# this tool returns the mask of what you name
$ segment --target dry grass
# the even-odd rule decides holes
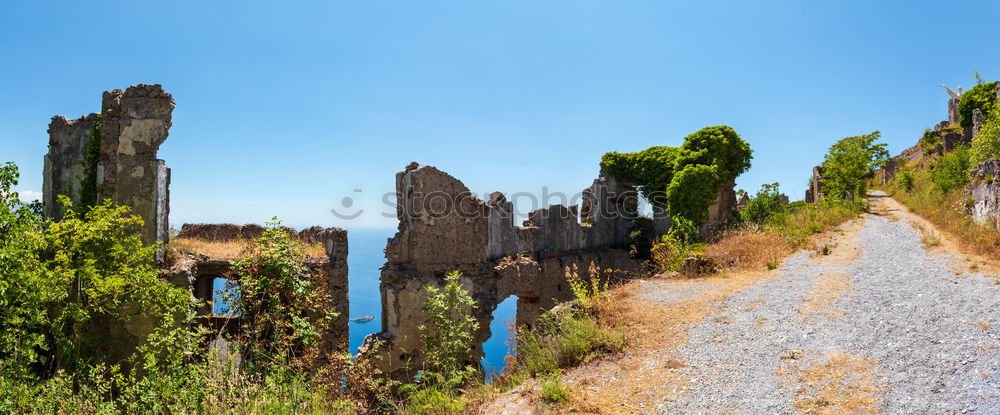
[[[215,242],[197,238],[182,238],[174,237],[169,240],[168,248],[182,254],[203,255],[213,258],[220,259],[233,259],[241,257],[249,246],[251,242],[250,240],[242,240]],[[323,247],[319,244],[303,244],[303,252],[310,257],[325,257],[326,253]]]
[[[842,238],[829,231],[849,220],[858,217],[860,205],[853,206],[845,204],[812,204],[797,209],[790,213],[777,216],[767,226],[747,225],[727,231],[707,246],[704,252],[704,256],[726,266],[733,272],[769,270],[777,267],[779,261],[799,249],[811,248],[828,256]],[[860,224],[856,224],[848,230],[860,228]]]
[[[831,352],[821,361],[801,369],[794,365],[786,372],[778,372],[792,377],[786,385],[794,387],[797,398],[794,406],[799,413],[808,414],[870,414],[879,412],[879,405],[885,392],[885,383],[877,379],[878,362],[870,358],[850,355],[842,352]]]
[[[850,287],[851,280],[849,275],[839,272],[826,272],[815,282],[813,287],[806,297],[802,306],[797,309],[798,313],[807,317],[817,317],[836,318],[841,316],[847,312],[836,309],[831,305],[834,301],[843,295],[846,290]]]
[[[726,232],[720,239],[706,247],[704,255],[729,266],[732,271],[740,271],[766,270],[768,262],[773,262],[792,253],[793,249],[781,235],[771,232],[766,232],[758,227],[743,227]]]
[[[992,227],[975,223],[965,211],[965,195],[960,191],[945,194],[936,189],[930,181],[917,175],[918,179],[913,192],[907,192],[902,189],[892,189],[893,197],[903,204],[912,212],[931,223],[938,229],[949,235],[953,239],[963,252],[993,258],[1000,258],[1000,233]],[[931,237],[929,242],[933,243],[935,238]]]

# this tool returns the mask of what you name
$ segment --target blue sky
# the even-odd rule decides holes
[[[880,129],[893,154],[915,143],[921,132],[946,117],[946,96],[938,84],[971,87],[975,68],[987,79],[1000,78],[1000,56],[993,45],[1000,31],[989,17],[1000,14],[999,2],[843,1],[673,1],[358,1],[338,2],[173,1],[169,2],[2,2],[0,14],[0,161],[15,161],[22,169],[21,191],[39,191],[48,120],[57,113],[73,118],[99,110],[101,92],[141,82],[163,84],[176,100],[172,132],[159,154],[173,170],[171,222],[262,222],[276,215],[292,226],[393,227],[394,219],[384,217],[383,193],[393,191],[395,173],[411,161],[434,165],[464,181],[475,192],[578,192],[595,178],[600,156],[607,151],[636,151],[655,145],[679,145],[684,136],[706,125],[732,125],[754,149],[753,168],[738,179],[738,187],[751,190],[776,180],[793,199],[801,199],[809,171],[836,139]],[[337,220],[328,210],[340,207],[346,195],[366,214],[352,221]]]

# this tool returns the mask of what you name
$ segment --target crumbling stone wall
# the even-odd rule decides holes
[[[69,120],[62,116],[54,116],[49,126],[49,152],[44,158],[43,187],[43,199],[46,215],[58,218],[61,214],[57,199],[57,195],[66,195],[78,205],[86,194],[94,194],[98,200],[111,199],[114,203],[128,205],[134,213],[143,219],[144,225],[138,232],[146,243],[168,240],[169,190],[169,170],[164,161],[156,158],[158,149],[168,136],[174,102],[171,95],[165,92],[160,85],[139,84],[126,89],[103,92],[101,114],[91,114],[75,120]],[[98,162],[93,166],[86,162],[91,132],[98,121],[100,125],[99,136]],[[96,176],[96,184],[87,180],[88,176]]]
[[[1000,160],[990,159],[979,164],[971,173],[972,179],[967,189],[973,203],[970,209],[970,214],[975,222],[992,226],[1000,232],[1000,179]]]
[[[552,206],[532,212],[522,226],[514,226],[513,205],[500,193],[493,193],[488,203],[476,198],[462,182],[433,167],[412,163],[396,175],[398,231],[385,248],[387,261],[381,275],[382,315],[382,333],[375,335],[387,341],[387,357],[380,362],[391,372],[397,372],[406,366],[419,367],[421,346],[418,327],[426,321],[422,309],[427,295],[425,286],[442,284],[444,275],[452,271],[462,272],[461,283],[478,303],[472,311],[480,324],[474,356],[482,356],[481,343],[490,336],[489,325],[496,306],[509,296],[517,296],[517,325],[532,325],[541,312],[573,298],[566,276],[574,274],[585,279],[613,272],[637,272],[640,266],[622,248],[627,246],[630,222],[633,216],[635,192],[602,174],[585,193],[582,225],[576,207]]]
[[[822,186],[822,182],[823,178],[822,171],[823,170],[821,166],[813,166],[812,173],[809,182],[809,187],[806,192],[805,199],[804,199],[806,203],[816,203],[823,197]]]
[[[299,239],[305,242],[322,244],[326,254],[326,258],[309,258],[304,264],[310,272],[324,276],[333,309],[338,312],[338,316],[331,320],[327,336],[320,343],[332,351],[344,352],[348,350],[349,333],[348,248],[348,237],[346,229],[311,227],[299,232]],[[230,335],[239,330],[239,317],[214,314],[211,303],[214,293],[214,280],[227,277],[232,261],[195,254],[182,256],[169,268],[162,271],[164,278],[176,285],[187,289],[195,299],[201,300],[205,303],[195,311],[217,333],[224,326]],[[210,241],[224,241],[255,238],[260,236],[265,228],[261,225],[197,224],[183,227],[194,235],[217,237]],[[213,344],[225,344],[225,339],[214,339]]]
[[[185,223],[177,234],[178,238],[200,239],[211,242],[223,242],[241,240],[249,240],[261,237],[266,229],[263,225],[255,224],[246,224],[242,225],[232,224],[189,224]],[[280,227],[293,237],[306,244],[316,244],[323,243],[329,228],[325,228],[318,226],[314,226],[298,231],[289,227]]]

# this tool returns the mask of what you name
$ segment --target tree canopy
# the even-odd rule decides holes
[[[880,132],[876,131],[869,134],[844,138],[830,147],[823,164],[823,182],[824,192],[827,196],[840,198],[850,193],[851,196],[863,195],[867,189],[867,180],[873,178],[876,170],[882,167],[889,157],[885,143],[875,143],[880,137]]]
[[[752,151],[747,143],[729,126],[713,126],[704,128],[687,136],[680,147],[657,146],[633,153],[610,152],[602,155],[601,168],[616,179],[636,186],[646,200],[670,213],[700,224],[706,219],[707,210],[722,186],[747,170],[750,166]]]

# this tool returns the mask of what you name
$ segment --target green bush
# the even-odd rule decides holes
[[[972,166],[977,166],[984,161],[993,158],[1000,158],[1000,110],[994,109],[991,113],[986,113],[986,117],[983,125],[973,139],[970,151],[970,161]]]
[[[934,130],[926,129],[922,137],[918,142],[919,147],[920,147],[925,155],[932,153],[938,143],[941,143],[942,137],[933,131]]]
[[[706,248],[704,244],[696,243],[697,229],[693,222],[680,216],[674,216],[673,225],[667,234],[661,236],[661,240],[651,248],[651,262],[662,272],[677,271],[688,254],[701,252]]]
[[[914,187],[915,179],[914,174],[911,170],[907,169],[900,172],[897,179],[898,184],[907,192],[912,192]]]
[[[414,389],[408,394],[405,413],[412,415],[443,415],[459,413],[465,409],[465,401],[455,391],[444,389],[437,387],[431,387],[423,389]]]
[[[223,296],[225,303],[234,305],[234,310],[243,320],[236,342],[243,356],[242,365],[252,373],[270,372],[272,365],[300,364],[302,356],[314,356],[320,341],[329,323],[338,314],[329,305],[330,300],[324,276],[308,272],[303,264],[305,258],[302,245],[281,228],[277,218],[273,218],[260,238],[255,239],[244,255],[233,263],[228,288]]]
[[[943,155],[935,160],[932,165],[930,170],[931,180],[936,186],[946,193],[959,188],[968,183],[970,179],[970,153],[968,147],[960,146],[953,151]]]
[[[786,209],[783,198],[779,191],[779,183],[764,184],[758,192],[753,196],[749,198],[745,207],[740,213],[741,219],[746,222],[750,222],[759,225],[763,225],[769,221],[773,216],[782,212]]]
[[[723,185],[748,169],[752,158],[752,150],[730,126],[716,126],[704,128],[687,136],[680,148],[659,146],[634,153],[624,153],[610,152],[602,155],[601,168],[617,180],[635,185],[647,201],[675,215],[679,215],[698,224],[703,223],[708,208]]]
[[[514,347],[517,370],[529,376],[544,375],[566,367],[575,365],[595,355],[620,351],[625,346],[625,336],[621,333],[608,331],[602,328],[590,314],[574,312],[570,307],[561,307],[543,314],[534,328],[520,327],[517,332]]]
[[[958,106],[961,127],[967,127],[972,125],[972,115],[974,110],[978,108],[985,115],[993,112],[996,107],[997,102],[996,89],[997,82],[991,82],[987,83],[980,83],[964,93],[961,97]]]
[[[426,288],[429,295],[423,308],[428,318],[428,324],[418,327],[423,345],[424,365],[421,377],[421,382],[434,386],[442,386],[448,389],[454,389],[469,381],[477,379],[477,373],[473,366],[472,351],[474,347],[474,335],[480,324],[471,314],[470,310],[476,306],[476,302],[459,283],[460,273],[456,271],[448,274],[445,278],[445,286],[441,289],[430,286]]]
[[[560,372],[556,371],[544,377],[544,380],[541,387],[541,393],[542,398],[554,403],[562,403],[568,401],[572,394],[564,385],[562,382],[562,377]]]

